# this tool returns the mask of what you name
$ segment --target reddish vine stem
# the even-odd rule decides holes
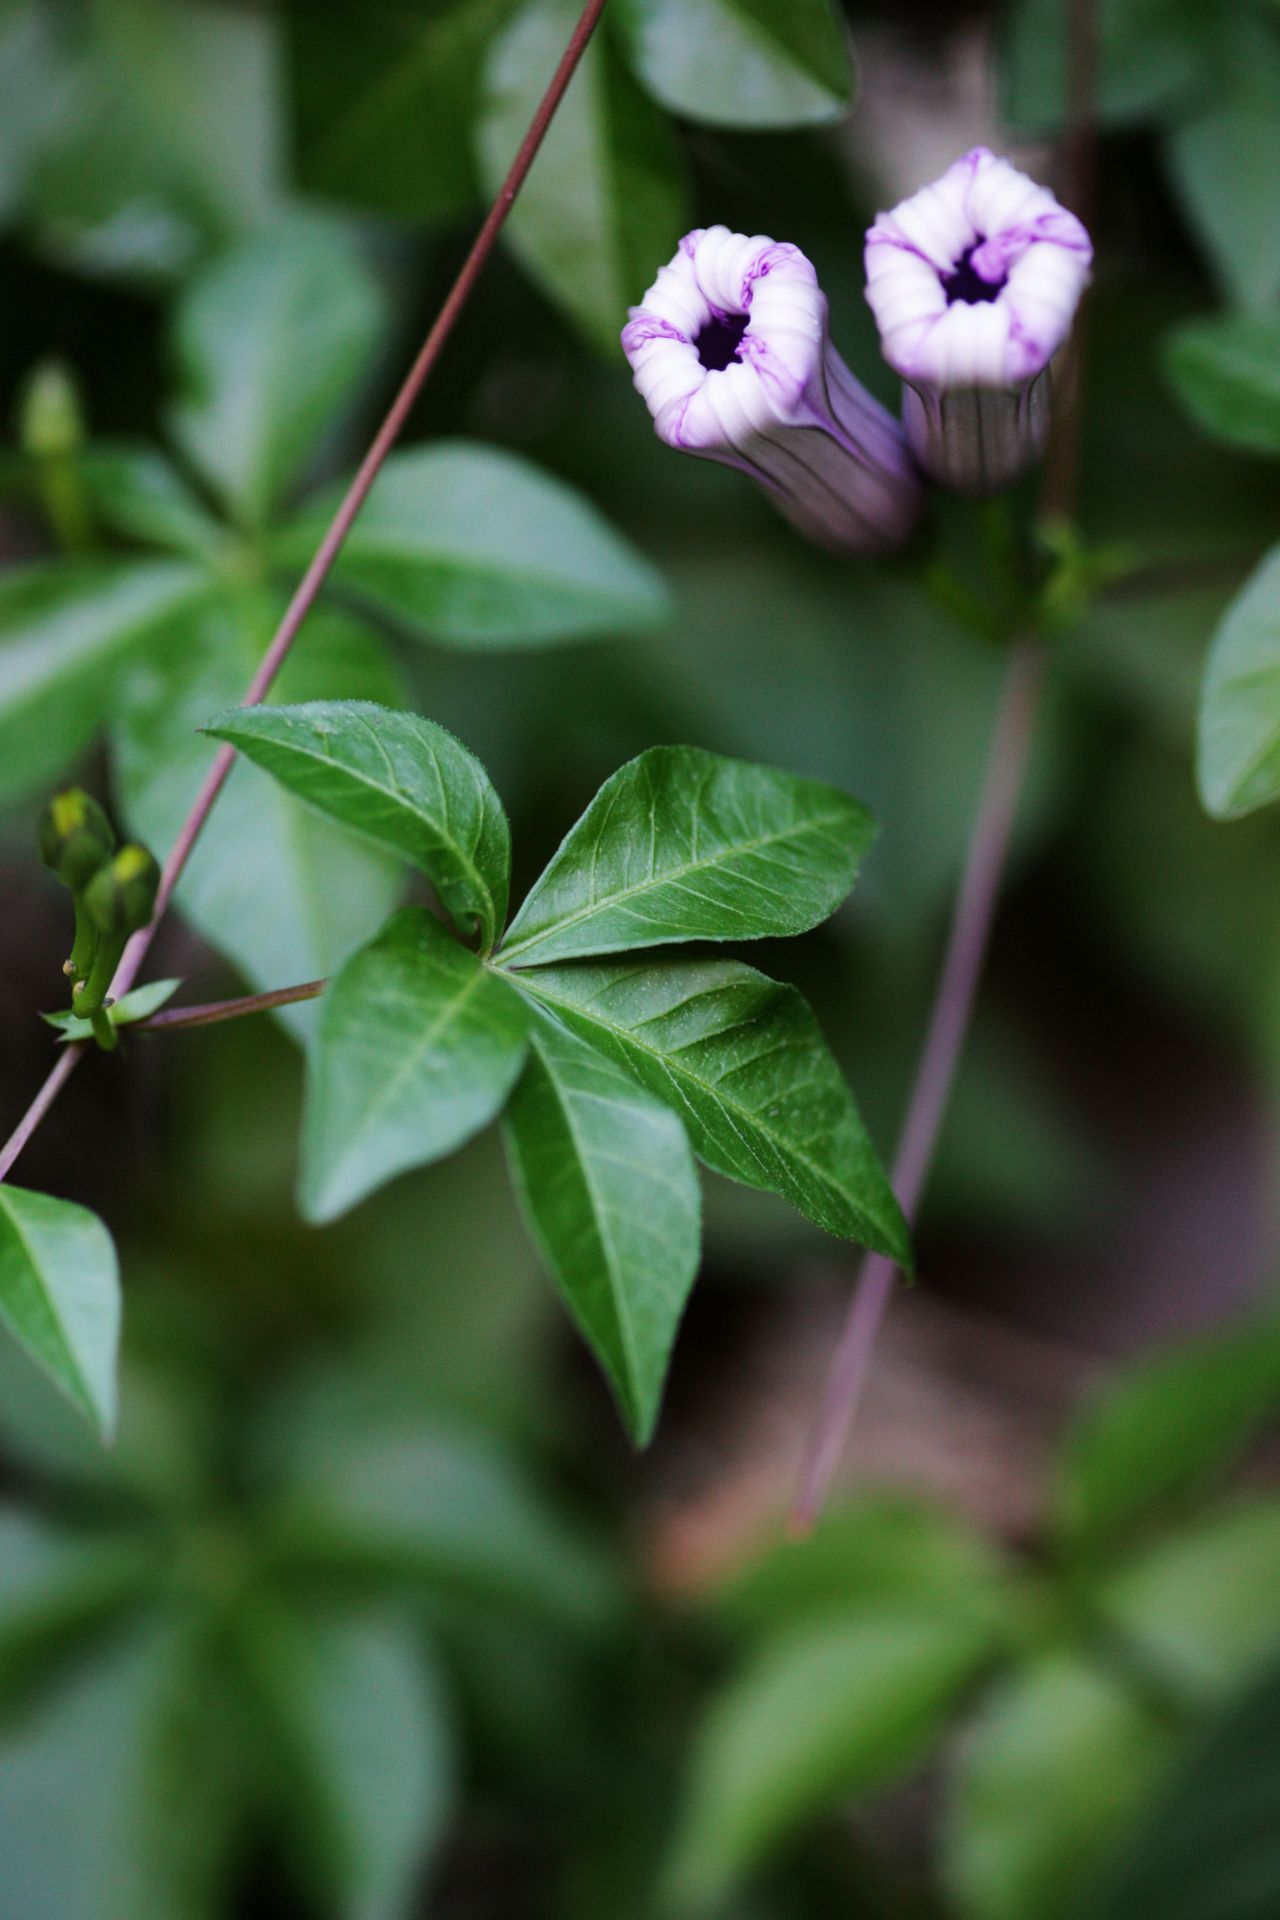
[[[972,828],[925,1041],[912,1088],[893,1175],[894,1188],[908,1222],[912,1220],[922,1194],[966,1037],[990,937],[1027,763],[1046,666],[1044,645],[1029,635],[1011,649],[978,808]],[[799,1486],[790,1517],[790,1531],[801,1539],[811,1532],[821,1512],[854,1420],[897,1270],[892,1260],[872,1254],[861,1265],[804,1454]],[[1066,123],[1058,154],[1059,186],[1066,201],[1087,224],[1093,197],[1097,39],[1094,0],[1072,0],[1069,23]],[[1061,410],[1049,451],[1039,505],[1042,524],[1069,518],[1075,507],[1079,459],[1079,385],[1082,324],[1079,318],[1061,370]]]
[[[479,233],[422,346],[292,598],[240,704],[258,705],[273,684],[345,541],[385,461],[429,377],[481,273],[604,10],[606,0],[587,0],[561,59]],[[134,982],[179,879],[234,763],[235,749],[227,745],[219,750],[164,865],[153,919],[128,943],[111,985],[111,996],[118,999]],[[0,1182],[5,1179],[86,1049],[80,1044],[64,1051],[18,1126],[0,1151]]]
[[[126,1030],[133,1034],[177,1031],[220,1023],[316,998],[323,992],[329,983],[326,978],[260,993],[217,1002],[163,1009],[144,1020],[134,1023]]]

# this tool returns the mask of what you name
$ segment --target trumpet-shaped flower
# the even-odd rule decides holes
[[[942,177],[878,218],[866,236],[867,297],[875,315],[885,358],[906,383],[903,412],[908,441],[920,465],[935,479],[962,492],[981,495],[1005,486],[1040,456],[1049,426],[1048,365],[1066,338],[1090,273],[1092,246],[1083,225],[1044,188],[983,147],[952,164]]]
[[[714,226],[687,234],[624,327],[621,342],[660,438],[669,446],[733,466],[757,481],[785,516],[810,539],[833,550],[864,553],[895,547],[911,532],[922,494],[901,430],[890,414],[863,389],[829,341],[827,303],[811,263],[795,246]]]

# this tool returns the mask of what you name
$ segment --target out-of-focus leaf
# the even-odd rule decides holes
[[[0,99],[4,109],[0,116],[0,211],[7,221],[17,208],[33,160],[38,154],[42,139],[47,137],[50,114],[65,85],[67,58],[66,22],[41,0],[7,0],[0,8]]]
[[[177,977],[148,983],[132,990],[107,1008],[108,1021],[112,1027],[126,1027],[147,1018],[167,1002],[182,983]],[[52,1026],[59,1030],[64,1044],[93,1039],[94,1028],[91,1021],[68,1010],[41,1016]]]
[[[943,1872],[959,1913],[967,1920],[1053,1920],[1078,1911],[1081,1900],[1127,1832],[1134,1815],[1156,1788],[1178,1742],[1173,1729],[1122,1681],[1075,1652],[1042,1655],[1001,1683],[964,1740],[944,1830]]]
[[[626,765],[607,781],[528,895],[503,942],[502,963],[525,966],[688,940],[741,940],[803,933],[828,917],[849,891],[875,830],[867,811],[831,786],[687,747],[656,747]]]
[[[233,1811],[197,1635],[149,1625],[113,1647],[106,1658],[73,1667],[37,1706],[0,1733],[0,1911],[11,1920],[136,1920],[145,1915],[175,1920],[212,1920],[226,1912],[224,1884]]]
[[[118,1264],[110,1234],[95,1214],[69,1201],[4,1184],[0,1186],[0,1320],[106,1439],[113,1432],[116,1409],[116,1366],[121,1312]]]
[[[656,961],[641,964],[587,965],[532,969],[518,976],[522,988],[555,1011],[564,1023],[675,1109],[687,1128],[694,1150],[714,1170],[756,1188],[778,1193],[819,1226],[909,1262],[907,1231],[847,1086],[808,1006],[799,994],[734,961]]]
[[[1160,1797],[1100,1895],[1079,1910],[1079,1920],[1133,1920],[1150,1915],[1163,1920],[1271,1920],[1280,1907],[1280,1670],[1274,1667],[1212,1722]]]
[[[335,1218],[397,1174],[449,1154],[498,1115],[521,1069],[527,1046],[528,1011],[512,988],[457,942],[423,908],[405,908],[349,959],[325,994],[308,1073],[300,1188],[301,1210],[315,1223]]]
[[[715,1612],[739,1632],[757,1632],[817,1615],[831,1617],[843,1606],[883,1612],[900,1605],[908,1609],[921,1603],[944,1604],[957,1618],[995,1629],[1008,1616],[1009,1596],[1000,1563],[979,1536],[948,1515],[917,1500],[886,1493],[868,1496],[829,1511],[809,1540],[782,1540],[734,1575],[714,1599]]]
[[[1275,23],[1241,8],[1225,9],[1205,49],[1210,58],[1210,94],[1203,109],[1176,123],[1166,136],[1166,158],[1175,188],[1226,296],[1245,308],[1264,309],[1280,295],[1280,37]]]
[[[985,1638],[973,1625],[926,1606],[816,1617],[766,1643],[713,1701],[693,1742],[690,1779],[669,1872],[674,1910],[692,1914],[710,1911],[802,1824],[833,1805],[883,1788],[903,1775],[937,1736],[985,1653]]]
[[[330,701],[285,708],[236,708],[210,722],[203,730],[232,744],[310,806],[413,863],[432,880],[459,928],[469,933],[477,924],[487,951],[504,925],[510,872],[510,831],[502,805],[482,765],[450,733],[419,715],[357,701]]]
[[[1251,452],[1280,457],[1280,315],[1220,315],[1185,323],[1166,338],[1164,354],[1165,369],[1178,395],[1197,422],[1209,432]]]
[[[1173,118],[1203,91],[1207,47],[1216,33],[1216,13],[1192,0],[1098,0],[1095,111],[1106,125]],[[1019,129],[1051,131],[1065,121],[1068,95],[1068,13],[1058,0],[1018,0],[1008,26],[1002,68],[1005,119]]]
[[[335,577],[416,637],[467,648],[519,647],[646,628],[665,616],[668,604],[661,578],[578,494],[521,458],[489,447],[448,441],[391,455],[344,548]],[[324,507],[278,535],[273,551],[286,566],[307,562],[330,515]]]
[[[673,111],[691,119],[725,127],[782,128],[825,122],[841,117],[850,104],[852,81],[848,51],[838,15],[827,0],[623,0],[620,13],[638,72],[653,95]]]
[[[1228,608],[1214,636],[1205,672],[1198,728],[1197,775],[1201,798],[1207,810],[1218,818],[1231,819],[1272,802],[1280,793],[1280,546],[1265,557]]]
[[[416,1591],[437,1589],[515,1610],[529,1609],[586,1628],[601,1623],[616,1599],[605,1567],[585,1543],[538,1495],[511,1459],[487,1438],[404,1423],[357,1438],[345,1433],[328,1445],[318,1444],[298,1467],[272,1514],[272,1544],[282,1566],[311,1583],[320,1575],[408,1582]]]
[[[507,225],[507,234],[526,268],[601,349],[615,356],[628,304],[637,300],[688,224],[678,151],[663,117],[636,85],[603,31],[588,48]],[[575,0],[529,0],[491,49],[485,66],[483,103],[478,125],[478,149],[487,186],[496,190],[507,170],[582,10]]]
[[[354,32],[348,0],[290,0],[285,16],[299,184],[309,194],[354,201],[407,221],[437,221],[463,212],[480,194],[470,144],[484,53],[518,0],[437,0],[427,9],[415,0],[375,0],[360,7],[358,32]]]
[[[513,1172],[532,1231],[571,1314],[606,1371],[633,1439],[644,1446],[653,1432],[672,1344],[699,1263],[700,1205],[696,1172],[683,1126],[673,1112],[601,1053],[544,1018],[535,1025],[527,1064],[507,1112],[506,1133]]]
[[[1280,1644],[1280,1500],[1258,1498],[1184,1529],[1133,1559],[1097,1591],[1100,1609],[1184,1692],[1211,1698],[1248,1679]]]
[[[25,176],[22,206],[27,222],[50,249],[92,272],[167,279],[187,271],[209,249],[249,230],[277,205],[280,187],[280,102],[273,25],[265,13],[198,0],[107,0],[70,10],[59,85],[42,96],[41,137]]]
[[[228,540],[227,530],[211,516],[171,463],[158,451],[141,443],[94,441],[76,458],[76,473],[99,525],[115,533],[198,559],[216,558]]]
[[[319,435],[336,418],[368,367],[385,329],[384,303],[355,243],[341,230],[309,218],[273,228],[221,257],[188,287],[177,310],[174,343],[183,394],[171,413],[171,427],[180,444],[236,517],[259,529],[301,473]]]
[[[42,1672],[51,1658],[131,1604],[143,1602],[153,1592],[157,1566],[153,1551],[124,1533],[95,1536],[55,1528],[15,1508],[0,1507],[0,1700],[6,1699],[12,1686]]]
[[[413,1911],[425,1868],[439,1843],[453,1797],[453,1753],[448,1708],[422,1632],[409,1617],[385,1610],[349,1617],[322,1615],[263,1599],[250,1611],[239,1636],[279,1774],[278,1799],[290,1826],[298,1866],[330,1910],[368,1920],[402,1920]]]
[[[1136,1521],[1177,1499],[1197,1492],[1248,1445],[1269,1418],[1280,1411],[1280,1323],[1253,1319],[1157,1355],[1123,1374],[1110,1390],[1078,1418],[1061,1451],[1055,1504],[1059,1535],[1073,1548],[1092,1548],[1123,1537]]]
[[[177,888],[177,906],[204,937],[239,968],[254,987],[268,989],[329,974],[394,905],[402,880],[397,864],[311,811],[254,767],[234,768]],[[154,848],[171,846],[206,774],[215,749],[197,731],[210,716],[241,696],[274,626],[277,608],[272,598],[226,596],[188,629],[179,648],[133,677],[113,739],[122,806],[131,831]],[[394,705],[403,693],[377,636],[332,607],[321,606],[308,619],[306,637],[278,680],[273,696],[283,701],[338,697],[363,697]],[[315,1030],[315,1006],[281,1009],[280,1022],[298,1037]]]
[[[65,562],[42,563],[13,573],[0,582],[0,804],[9,804],[64,776],[74,756],[86,746],[105,720],[123,669],[152,643],[169,637],[185,618],[191,617],[212,589],[205,573],[175,563]]]

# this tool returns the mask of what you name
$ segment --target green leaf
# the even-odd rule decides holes
[[[177,1920],[216,1920],[228,1911],[227,1867],[236,1808],[227,1759],[227,1690],[213,1682],[197,1634],[148,1622],[91,1661],[74,1663],[57,1684],[0,1734],[0,1830],[5,1836],[0,1868],[0,1909],[8,1920],[139,1920],[144,1915]]]
[[[174,437],[235,515],[254,530],[263,526],[281,498],[300,477],[322,431],[332,424],[367,371],[385,330],[384,304],[354,242],[340,229],[307,218],[274,228],[222,256],[189,286],[177,311],[174,347],[184,394],[170,416]]]
[[[938,1736],[985,1653],[984,1640],[972,1626],[928,1607],[858,1612],[811,1621],[764,1644],[714,1700],[693,1742],[690,1779],[670,1871],[674,1909],[693,1913],[711,1909],[801,1826],[829,1806],[880,1790],[908,1772]]]
[[[493,944],[505,921],[510,868],[510,830],[500,800],[480,762],[445,729],[416,714],[358,701],[317,702],[295,707],[234,709],[210,722],[203,731],[232,744],[310,806],[415,865],[432,880],[459,929],[469,933],[478,925],[486,952]]]
[[[124,1027],[146,1019],[167,1002],[182,983],[179,978],[171,978],[145,984],[131,991],[107,1007],[107,1017],[112,1027]],[[50,1025],[58,1029],[65,1044],[93,1039],[93,1023],[69,1010],[40,1016]]]
[[[255,986],[263,990],[328,975],[394,906],[402,885],[399,865],[309,809],[257,769],[247,763],[234,768],[177,888],[176,903],[181,914]],[[209,606],[168,656],[133,676],[113,740],[123,814],[133,835],[159,849],[172,844],[208,770],[214,747],[197,731],[210,716],[241,696],[275,624],[279,606],[271,597],[253,595]],[[287,664],[272,696],[282,701],[354,696],[395,704],[403,692],[377,637],[332,606],[320,606],[307,621],[306,641]],[[300,1038],[314,1031],[319,1011],[314,1004],[283,1009],[277,1019]]]
[[[513,1173],[530,1229],[572,1315],[607,1374],[632,1437],[643,1446],[653,1433],[672,1344],[700,1259],[700,1204],[696,1173],[684,1130],[674,1113],[602,1054],[544,1018],[535,1026],[529,1058],[506,1115],[506,1136]]]
[[[284,12],[299,186],[309,195],[350,200],[408,222],[435,222],[465,212],[480,196],[471,150],[471,126],[477,112],[483,56],[516,0],[438,0],[426,10],[415,0],[381,0],[361,6],[357,33],[346,0],[292,0]]]
[[[305,1582],[324,1576],[367,1581],[380,1588],[402,1582],[412,1594],[439,1587],[469,1600],[548,1615],[583,1630],[597,1627],[614,1603],[613,1585],[606,1567],[530,1485],[515,1462],[488,1437],[402,1423],[355,1438],[348,1430],[311,1449],[270,1515],[272,1549],[282,1567]]]
[[[14,1687],[29,1686],[86,1636],[133,1604],[142,1605],[154,1592],[158,1566],[153,1546],[132,1534],[61,1530],[16,1508],[0,1507],[0,1700],[7,1704]]]
[[[1191,0],[1098,0],[1095,104],[1098,117],[1106,126],[1173,118],[1203,91],[1207,49],[1218,30],[1214,12]],[[1002,65],[1003,117],[1015,128],[1047,132],[1060,128],[1067,116],[1068,80],[1068,15],[1060,0],[1020,0],[1010,16]]]
[[[98,524],[112,532],[189,557],[206,560],[220,558],[229,541],[227,529],[212,517],[171,463],[161,453],[143,444],[95,441],[77,456],[75,471]]]
[[[657,747],[627,764],[607,781],[526,898],[502,946],[502,964],[534,965],[686,940],[741,940],[803,933],[827,918],[851,889],[861,858],[875,834],[867,811],[831,786],[687,747]]]
[[[415,637],[467,648],[518,647],[644,629],[666,616],[667,600],[661,578],[576,493],[517,456],[475,444],[447,441],[391,456],[344,547],[335,577]],[[285,564],[305,564],[331,511],[323,507],[279,536],[273,552]]]
[[[1137,1556],[1097,1592],[1100,1611],[1186,1694],[1214,1698],[1251,1677],[1280,1643],[1276,1598],[1280,1588],[1280,1501],[1259,1497],[1183,1530]]]
[[[1164,368],[1180,400],[1200,426],[1210,433],[1247,451],[1280,458],[1280,315],[1221,315],[1186,323],[1165,337]]]
[[[588,48],[508,222],[506,234],[525,267],[600,349],[615,357],[627,306],[638,298],[689,222],[679,152],[664,117],[643,94],[615,51],[606,31],[597,34]],[[494,42],[485,67],[483,101],[477,125],[478,149],[487,188],[498,189],[581,12],[576,0],[527,0],[508,29]]]
[[[399,1173],[449,1154],[498,1115],[520,1071],[526,1051],[528,1013],[508,984],[448,936],[426,910],[407,907],[349,959],[324,996],[316,1040],[309,1060],[299,1201],[306,1217],[316,1223],[332,1220]]]
[[[840,118],[849,108],[852,86],[848,49],[839,17],[827,0],[624,0],[620,13],[638,73],[654,96],[673,111],[696,121],[727,127],[782,128],[822,123]]]
[[[1058,1533],[1070,1547],[1088,1549],[1124,1539],[1138,1521],[1177,1500],[1202,1492],[1212,1477],[1240,1454],[1280,1406],[1280,1323],[1252,1319],[1159,1354],[1124,1375],[1076,1420],[1061,1449],[1055,1501]]]
[[[842,1075],[801,995],[734,961],[657,961],[645,964],[541,968],[516,975],[522,989],[557,1012],[564,1023],[674,1108],[684,1122],[695,1151],[714,1170],[751,1186],[779,1194],[822,1228],[887,1253],[903,1265],[910,1261],[907,1230]]]
[[[1280,1909],[1280,1746],[1275,1733],[1280,1721],[1280,1669],[1274,1668],[1210,1724],[1153,1808],[1099,1898],[1082,1911],[1082,1920],[1136,1920],[1149,1915],[1164,1920],[1271,1920]]]
[[[452,1805],[454,1766],[448,1708],[421,1631],[410,1617],[386,1608],[349,1618],[305,1612],[275,1599],[260,1598],[251,1606],[239,1634],[278,1777],[277,1792],[301,1870],[329,1910],[370,1920],[400,1920],[412,1910],[426,1864],[438,1846]]]
[[[1278,545],[1265,557],[1228,608],[1214,635],[1206,667],[1198,721],[1197,776],[1202,803],[1214,817],[1231,819],[1255,810],[1280,796],[1280,549]]]
[[[0,582],[0,805],[8,805],[65,776],[73,759],[98,732],[113,700],[122,671],[153,642],[165,638],[210,592],[208,577],[192,568],[170,563],[58,562],[41,563],[12,573]]]
[[[1280,113],[1280,40],[1273,22],[1235,8],[1226,10],[1207,46],[1211,92],[1204,109],[1180,121],[1165,135],[1165,158],[1177,193],[1226,297],[1246,308],[1264,309],[1280,297]]]
[[[0,1319],[33,1358],[107,1439],[113,1431],[116,1411],[116,1365],[121,1311],[118,1268],[114,1246],[106,1228],[92,1212],[69,1201],[0,1184]]]
[[[969,1920],[1053,1920],[1075,1914],[1137,1812],[1154,1791],[1177,1744],[1173,1729],[1134,1689],[1080,1653],[1056,1652],[1036,1658],[1002,1682],[964,1739],[944,1829],[943,1873],[959,1912]],[[1164,1910],[1133,1908],[1136,1915]]]

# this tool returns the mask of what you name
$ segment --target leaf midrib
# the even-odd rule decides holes
[[[710,860],[688,862],[607,896],[604,900],[596,899],[537,932],[511,944],[504,944],[499,956],[499,963],[508,962],[515,956],[549,940],[598,913],[606,912],[645,893],[654,891],[695,874],[709,873],[728,863],[789,839],[801,838],[811,830],[837,824],[844,814],[842,810],[806,821],[799,831],[794,827],[750,841],[739,842],[723,853]],[[526,907],[535,899],[539,882],[533,890],[510,930],[515,933]],[[556,959],[572,957],[557,954]]]
[[[41,1270],[30,1241],[15,1213],[6,1204],[3,1210],[36,1279],[37,1287],[57,1337],[65,1363],[77,1386],[77,1396],[97,1424],[101,1424],[100,1412],[67,1334],[63,1321],[54,1308],[49,1290],[41,1278]],[[19,1330],[10,1312],[5,1308],[4,1317],[18,1339],[25,1345],[29,1344],[27,1336]]]

